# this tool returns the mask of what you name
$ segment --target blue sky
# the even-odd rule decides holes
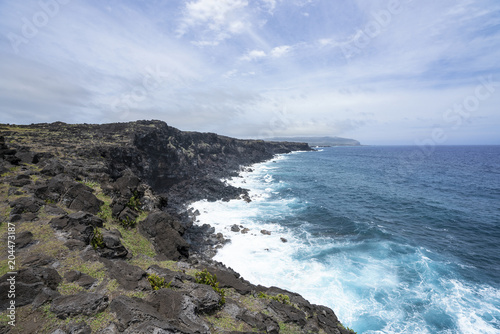
[[[500,2],[483,0],[419,0],[220,0],[158,1],[0,0],[0,122],[23,124],[59,121],[71,123],[97,123],[129,121],[141,119],[159,119],[181,129],[217,133],[242,138],[285,136],[338,136],[354,138],[365,144],[500,144]]]

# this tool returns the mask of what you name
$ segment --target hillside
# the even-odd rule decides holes
[[[249,200],[244,189],[228,186],[219,179],[237,172],[241,166],[269,159],[275,154],[310,149],[306,144],[241,140],[210,134],[180,131],[159,120],[98,125],[38,124],[28,126],[0,125],[0,215],[1,219],[0,232],[6,250],[0,256],[0,293],[1,297],[0,333],[306,333],[348,333],[330,308],[311,304],[297,294],[277,288],[253,285],[228,268],[209,258],[226,241],[223,235],[215,235],[209,226],[198,227],[193,224],[194,214],[185,211],[185,204],[203,197],[212,200],[238,198]]]

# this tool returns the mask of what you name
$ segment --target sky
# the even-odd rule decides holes
[[[0,0],[0,123],[26,124],[43,122],[92,123],[124,122],[145,119],[158,119],[182,130],[212,132],[239,138],[262,138],[290,136],[337,136],[357,139],[364,145],[420,145],[500,144],[500,2],[496,0],[194,0],[187,1],[167,0],[132,1],[93,0]]]

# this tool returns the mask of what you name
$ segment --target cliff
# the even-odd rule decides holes
[[[266,160],[279,153],[310,149],[307,144],[240,140],[212,134],[180,131],[160,121],[141,121],[137,122],[97,125],[53,123],[24,126],[0,125],[0,215],[1,219],[0,234],[7,250],[0,254],[0,296],[1,312],[0,333],[337,333],[349,333],[329,308],[310,303],[297,294],[274,287],[257,286],[246,281],[228,267],[209,259],[214,250],[225,242],[224,235],[215,235],[209,226],[193,226],[191,215],[184,210],[184,204],[203,198],[212,200],[238,198],[247,199],[245,190],[227,185],[219,180],[239,171],[240,166]]]

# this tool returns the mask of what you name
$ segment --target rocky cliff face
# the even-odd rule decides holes
[[[278,153],[310,149],[306,144],[285,143],[241,140],[210,134],[183,132],[157,121],[100,125],[38,124],[27,126],[0,125],[0,215],[1,219],[0,232],[3,241],[14,240],[15,264],[10,263],[7,252],[0,253],[0,301],[2,313],[0,317],[0,333],[283,333],[348,333],[330,309],[309,303],[299,295],[273,287],[256,286],[244,280],[236,273],[206,256],[215,244],[224,243],[224,235],[211,235],[210,227],[195,228],[188,216],[178,213],[184,203],[202,198],[219,199],[237,198],[245,194],[245,190],[228,187],[218,179],[239,170],[240,166],[265,160]],[[15,275],[15,298],[7,297],[12,285],[6,279]],[[5,309],[15,300],[15,313]],[[8,321],[15,321],[15,328]]]

